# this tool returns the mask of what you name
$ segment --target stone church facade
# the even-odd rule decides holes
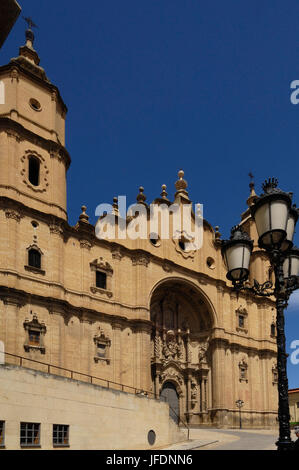
[[[67,109],[57,87],[50,82],[39,64],[39,57],[33,46],[33,33],[27,29],[26,45],[20,48],[19,56],[0,68],[0,78],[5,94],[5,104],[0,107],[0,337],[8,353],[91,375],[146,391],[169,401],[176,414],[190,425],[223,426],[238,426],[239,414],[235,403],[239,398],[245,402],[242,411],[244,427],[275,427],[277,420],[277,389],[275,315],[274,303],[269,299],[257,297],[250,293],[235,293],[226,278],[226,270],[221,254],[220,232],[204,220],[203,227],[203,246],[200,250],[186,251],[184,234],[178,239],[153,238],[148,224],[148,239],[102,240],[97,237],[84,206],[75,226],[70,226],[67,219],[66,196],[66,175],[72,161],[65,146],[65,122]],[[262,283],[271,276],[269,261],[258,247],[254,223],[247,208],[241,217],[241,223],[255,241],[251,270],[252,276]],[[184,173],[180,171],[174,201],[178,204],[191,204]],[[171,204],[163,184],[161,195],[155,200],[156,204]],[[150,210],[141,187],[136,200]],[[118,224],[119,216],[116,198],[112,209]],[[251,204],[255,195],[253,185],[247,203]]]

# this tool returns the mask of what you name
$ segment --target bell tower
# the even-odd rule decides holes
[[[26,44],[19,49],[19,56],[10,60],[8,64],[0,67],[0,82],[2,93],[2,104],[0,104],[0,198],[15,201],[28,207],[67,220],[66,195],[66,173],[70,164],[70,157],[65,147],[65,121],[67,109],[60,95],[58,88],[49,81],[44,70],[40,65],[40,57],[33,47],[34,41],[34,35],[32,28],[36,25],[27,17]]]

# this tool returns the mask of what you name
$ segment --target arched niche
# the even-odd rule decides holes
[[[191,333],[197,333],[211,330],[216,325],[217,321],[215,310],[210,300],[201,289],[191,282],[180,278],[170,278],[159,282],[152,290],[150,296],[150,319],[153,324],[168,330],[179,329],[183,331],[189,329]]]

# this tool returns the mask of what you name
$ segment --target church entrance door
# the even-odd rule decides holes
[[[179,424],[179,397],[175,387],[172,382],[166,382],[163,386],[161,393],[162,400],[167,402],[168,403],[170,407],[169,411],[170,417],[174,420],[176,424]]]

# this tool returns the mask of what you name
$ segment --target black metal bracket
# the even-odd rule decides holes
[[[273,289],[273,290],[269,292],[269,290],[273,288],[273,283],[271,281],[267,281],[261,284],[256,280],[254,278],[254,285],[252,286],[247,286],[242,283],[244,282],[233,282],[234,290],[238,291],[237,292],[241,291],[245,291],[253,293],[256,295],[260,296],[269,297],[274,295],[275,294],[275,290]]]

